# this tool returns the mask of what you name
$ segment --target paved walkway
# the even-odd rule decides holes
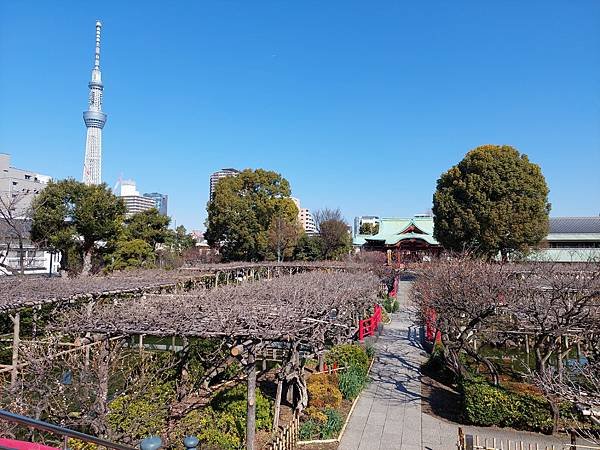
[[[383,334],[376,343],[377,355],[371,374],[372,381],[360,397],[357,403],[339,446],[339,450],[384,450],[388,449],[411,450],[447,450],[456,449],[458,425],[424,413],[421,409],[421,391],[420,366],[427,356],[420,345],[418,330],[414,325],[407,302],[407,293],[411,284],[407,282],[401,282],[399,294],[401,305],[401,312],[393,315],[392,323],[386,326]],[[540,441],[540,436],[532,433],[523,433],[510,430],[464,427],[466,433],[476,433],[483,438],[499,438],[553,444],[560,441],[545,436]]]

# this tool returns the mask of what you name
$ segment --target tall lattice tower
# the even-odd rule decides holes
[[[84,122],[87,128],[85,155],[83,174],[83,182],[86,184],[101,184],[101,178],[102,138],[102,130],[105,124],[107,116],[102,111],[102,106],[103,84],[101,79],[100,60],[100,47],[101,21],[96,21],[96,39],[94,68],[92,70],[91,80],[88,85],[90,90],[88,104],[88,110],[83,113]]]

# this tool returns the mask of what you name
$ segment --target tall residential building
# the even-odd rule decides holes
[[[316,224],[312,215],[309,209],[301,207],[299,199],[291,197],[295,204],[298,210],[298,221],[302,226],[306,234],[310,235],[317,234],[317,229]]]
[[[131,215],[157,207],[154,199],[149,197],[141,196],[137,190],[135,181],[131,180],[122,180],[120,187],[120,196],[124,201],[126,209],[126,216],[130,217]]]
[[[148,198],[152,198],[155,202],[155,207],[161,215],[168,216],[168,195],[160,193],[154,192],[152,193],[144,193],[143,196]]]
[[[215,189],[218,181],[223,178],[230,176],[234,176],[240,173],[240,171],[236,169],[230,168],[225,168],[220,170],[213,173],[210,177],[210,193],[209,200],[213,199]]]
[[[102,130],[106,122],[107,115],[102,112],[102,106],[103,84],[101,79],[100,60],[100,45],[101,21],[96,21],[96,41],[94,66],[92,70],[91,79],[88,85],[90,89],[88,103],[88,110],[83,113],[84,122],[87,128],[85,155],[83,171],[83,182],[86,184],[101,184],[101,178],[102,138]]]
[[[10,155],[6,154],[0,153],[0,194],[3,204],[7,205],[12,203],[14,208],[14,216],[19,217],[24,216],[34,197],[44,189],[47,183],[51,180],[50,176],[44,175],[28,170],[15,168],[10,165]]]

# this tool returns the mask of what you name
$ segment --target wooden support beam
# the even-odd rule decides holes
[[[249,349],[246,372],[247,370],[247,407],[246,446],[247,450],[253,450],[255,449],[256,419],[256,378],[255,355],[255,348],[253,347]]]
[[[281,402],[282,391],[283,383],[283,367],[277,377],[277,387],[275,400],[274,411],[273,426],[272,430],[274,434],[278,431]]]
[[[16,312],[13,316],[9,316],[13,324],[13,335],[12,354],[11,385],[10,384],[12,390],[16,387],[18,372],[19,345],[20,343],[20,312]]]

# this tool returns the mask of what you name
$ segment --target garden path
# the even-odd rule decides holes
[[[376,359],[372,367],[370,384],[360,396],[340,442],[339,450],[385,450],[389,449],[408,450],[448,450],[457,448],[458,424],[434,416],[422,410],[421,383],[420,366],[427,356],[420,344],[419,329],[415,324],[408,300],[410,281],[401,281],[398,296],[401,307],[400,312],[393,315],[393,322],[385,327],[384,331],[375,344],[377,351]],[[527,443],[552,444],[560,444],[559,440],[554,438],[531,433],[491,428],[463,427],[466,433],[476,433],[482,438],[521,440]]]

